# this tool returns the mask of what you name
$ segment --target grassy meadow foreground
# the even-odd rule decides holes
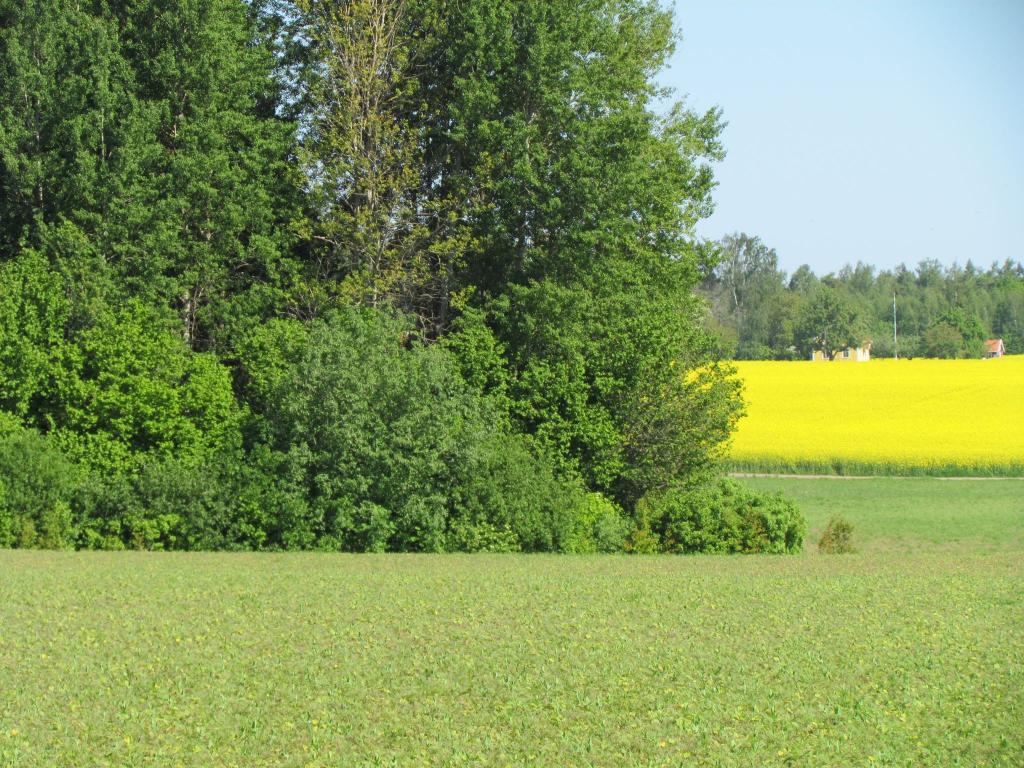
[[[737,362],[747,404],[747,416],[740,421],[731,452],[732,467],[739,470],[853,474],[1024,475],[1024,354],[996,360],[873,360],[867,363]]]
[[[83,553],[5,551],[0,561],[0,766],[391,766],[404,765],[662,766],[921,765],[1018,766],[1024,755],[1024,516],[1008,495],[1007,481],[878,480],[748,481],[765,487],[782,482],[805,503],[813,535],[826,512],[823,494],[860,494],[868,503],[845,506],[863,551],[853,556],[645,557]],[[921,525],[931,501],[950,490],[959,496],[939,511],[932,532]],[[871,506],[889,487],[900,482],[890,517]],[[958,529],[954,503],[971,523]]]

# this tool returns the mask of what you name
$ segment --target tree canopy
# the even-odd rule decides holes
[[[872,340],[874,354],[883,356],[980,357],[985,338],[1002,338],[1010,351],[1024,351],[1024,266],[1010,259],[981,270],[971,262],[947,268],[927,258],[912,269],[902,265],[893,270],[878,270],[864,262],[842,268],[838,273],[818,276],[805,264],[788,277],[779,267],[776,253],[756,237],[738,233],[724,238],[718,246],[722,258],[703,280],[699,291],[707,298],[710,311],[704,325],[715,334],[722,350],[738,359],[791,359],[828,346],[831,352],[846,344]],[[893,295],[896,299],[897,349],[893,340]]]
[[[740,408],[738,385],[722,362],[695,289],[714,257],[694,228],[712,210],[712,163],[723,156],[720,113],[664,104],[655,76],[678,42],[671,14],[654,0],[469,0],[456,4],[435,0],[145,0],[129,3],[0,0],[0,403],[10,439],[47,465],[75,467],[51,514],[8,508],[20,492],[15,480],[0,512],[9,541],[39,542],[45,516],[48,540],[83,546],[600,550],[630,547],[642,499],[691,489],[712,477]],[[735,301],[755,304],[761,271],[778,267],[753,245],[736,271]]]

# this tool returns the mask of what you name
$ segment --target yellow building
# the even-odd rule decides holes
[[[865,362],[870,360],[871,341],[865,341],[861,346],[855,347],[847,347],[837,350],[832,351],[830,355],[821,350],[814,350],[811,355],[811,361],[842,361]]]

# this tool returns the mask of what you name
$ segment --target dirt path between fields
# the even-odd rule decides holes
[[[798,479],[843,480],[864,480],[887,479],[903,480],[912,479],[928,479],[948,481],[1024,481],[1024,477],[977,477],[967,476],[937,477],[920,475],[916,476],[897,476],[875,475],[870,476],[858,475],[836,475],[800,474],[758,473],[732,472],[727,475],[736,478],[765,478]]]

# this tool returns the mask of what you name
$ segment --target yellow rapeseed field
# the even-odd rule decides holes
[[[829,362],[737,362],[743,382],[748,415],[741,420],[730,454],[734,468],[770,471],[834,471],[844,473],[1024,474],[1024,355],[992,360],[874,360],[865,363]]]

